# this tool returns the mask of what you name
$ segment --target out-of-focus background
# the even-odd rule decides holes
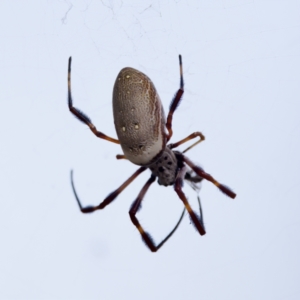
[[[299,168],[300,31],[300,2],[295,0],[259,1],[248,0],[196,1],[4,1],[0,1],[0,102],[1,106],[0,131],[0,203],[0,299],[273,299],[299,299],[300,295],[300,203]],[[86,216],[80,213],[70,186],[70,170],[74,168],[74,179],[79,196],[85,205],[98,205],[108,194],[122,184],[138,167],[126,161],[117,161],[114,155],[122,153],[120,146],[96,138],[87,127],[73,117],[67,108],[67,65],[69,56],[73,56],[72,73],[72,88],[75,106],[89,115],[99,130],[116,138],[112,114],[112,89],[117,74],[123,67],[130,66],[147,74],[155,84],[167,113],[169,104],[179,85],[178,54],[183,56],[185,91],[182,103],[174,115],[172,143],[200,130],[206,137],[205,141],[188,152],[188,156],[221,182],[231,187],[238,194],[235,200],[229,199],[209,182],[203,182],[200,194],[207,234],[201,238],[186,215],[176,234],[155,255],[147,249],[129,218],[128,209],[150,174],[148,170],[138,178],[106,209]],[[173,189],[154,184],[147,194],[137,218],[158,243],[178,221],[183,206]],[[197,194],[186,184],[184,189],[192,205],[197,208]]]

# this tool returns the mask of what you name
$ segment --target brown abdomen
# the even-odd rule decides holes
[[[139,165],[147,165],[151,163],[160,155],[166,144],[165,127],[165,118],[163,108],[160,99],[152,82],[146,75],[132,68],[125,68],[121,70],[116,79],[113,91],[113,109],[115,128],[125,156],[133,163]]]

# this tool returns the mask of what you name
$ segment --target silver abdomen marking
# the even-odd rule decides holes
[[[165,117],[160,98],[151,80],[144,74],[132,68],[125,68],[121,70],[116,79],[113,91],[113,110],[115,126],[118,138],[125,156],[133,163],[139,165],[149,165],[160,156],[166,144],[165,125]]]

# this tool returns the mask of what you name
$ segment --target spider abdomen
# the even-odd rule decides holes
[[[149,165],[160,156],[166,144],[165,123],[165,117],[161,101],[152,81],[144,74],[132,68],[125,68],[121,70],[116,79],[113,91],[113,110],[115,126],[118,138],[125,156],[133,163],[139,165]]]

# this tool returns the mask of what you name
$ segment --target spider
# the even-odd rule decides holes
[[[183,154],[204,140],[204,135],[200,132],[195,132],[175,143],[168,143],[172,136],[172,124],[173,114],[181,101],[184,90],[184,86],[181,55],[179,55],[180,79],[180,86],[171,102],[168,115],[166,120],[161,101],[152,81],[143,73],[135,69],[127,67],[120,71],[115,82],[113,92],[113,110],[115,127],[118,139],[110,137],[97,130],[89,117],[73,106],[71,90],[71,67],[72,57],[69,58],[68,69],[68,104],[70,112],[82,122],[87,125],[94,134],[98,137],[116,144],[120,144],[124,154],[115,156],[119,159],[127,159],[133,163],[140,166],[121,186],[107,196],[98,206],[82,206],[75,189],[73,178],[73,171],[71,171],[71,185],[79,207],[82,213],[89,213],[103,209],[108,205],[138,176],[148,168],[151,172],[150,177],[143,187],[129,210],[129,217],[138,230],[147,247],[153,252],[159,250],[163,245],[175,232],[182,220],[186,209],[200,236],[206,233],[203,221],[201,205],[199,200],[200,216],[192,209],[182,189],[184,180],[196,186],[204,179],[211,182],[229,197],[235,198],[236,194],[231,189],[220,183],[193,162]],[[176,193],[185,206],[178,222],[172,230],[160,243],[156,244],[149,233],[145,231],[137,219],[136,214],[147,191],[156,178],[159,185],[168,186],[173,186]],[[196,137],[198,140],[182,152],[172,150]]]

